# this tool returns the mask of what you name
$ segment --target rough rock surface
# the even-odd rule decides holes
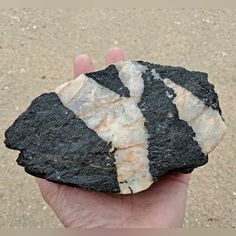
[[[120,79],[119,77],[119,73],[115,65],[111,65],[106,68],[106,69],[99,71],[85,74],[87,76],[94,79],[96,82],[103,86],[112,90],[117,93],[121,96],[130,97],[130,93],[128,88],[124,86],[124,85]],[[111,78],[109,79],[106,78]]]
[[[79,186],[83,188],[99,191],[119,192],[119,187],[117,183],[116,169],[114,163],[114,154],[108,152],[112,145],[99,138],[95,132],[87,127],[83,121],[75,116],[73,112],[64,107],[57,95],[53,92],[48,94],[44,94],[34,100],[30,106],[5,133],[6,137],[5,145],[10,148],[21,150],[17,163],[25,168],[26,172],[36,176],[41,177],[56,182]]]
[[[146,189],[161,176],[172,171],[190,172],[196,167],[204,165],[208,160],[207,154],[220,142],[225,132],[225,126],[222,118],[217,95],[214,90],[214,86],[207,81],[207,74],[200,72],[190,72],[183,68],[157,65],[146,62],[133,62],[129,61],[110,66],[104,70],[83,75],[74,80],[60,86],[56,89],[56,93],[43,94],[34,100],[30,106],[13,124],[5,133],[6,138],[5,143],[7,147],[22,151],[17,160],[18,164],[25,167],[26,172],[48,180],[97,191],[121,193],[125,194],[138,192]],[[203,146],[207,139],[213,140]],[[211,132],[217,128],[219,132]]]
[[[202,152],[197,142],[193,139],[195,135],[192,129],[186,121],[179,119],[177,107],[172,102],[172,100],[175,96],[174,91],[165,86],[165,85],[161,79],[154,79],[154,75],[149,68],[143,75],[145,85],[143,94],[139,106],[145,117],[145,125],[149,134],[149,153],[148,157],[150,161],[150,171],[154,180],[157,180],[160,176],[172,171],[176,171],[189,172],[196,167],[203,165],[207,162],[207,157]],[[168,91],[169,98],[167,95],[166,95]]]
[[[167,78],[171,80],[177,84],[185,88],[191,92],[194,95],[204,102],[207,106],[211,106],[214,109],[218,110],[221,115],[221,110],[219,106],[218,96],[214,90],[214,86],[208,82],[207,77],[208,77],[207,73],[195,71],[189,71],[182,67],[164,66],[141,61],[138,62],[148,67],[150,71],[151,69],[155,70],[160,76],[163,79]]]

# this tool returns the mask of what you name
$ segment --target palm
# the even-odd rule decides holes
[[[92,192],[49,182],[45,180],[36,179],[45,200],[52,208],[63,224],[67,227],[148,227],[176,227],[182,224],[184,216],[186,201],[186,195],[189,175],[176,173],[163,177],[156,183],[152,185],[150,189],[133,195],[123,195]],[[77,77],[81,73],[89,72],[93,70],[92,62],[87,56],[80,56],[75,61],[75,75]],[[123,53],[120,49],[114,48],[109,50],[106,56],[107,65],[123,59]]]
[[[53,209],[64,225],[68,227],[76,226],[81,227],[173,227],[180,226],[183,220],[186,200],[186,193],[188,180],[189,176],[182,174],[173,174],[161,178],[159,182],[155,184],[148,190],[132,195],[120,195],[92,192],[49,182],[44,180],[39,179],[37,180],[44,198]]]

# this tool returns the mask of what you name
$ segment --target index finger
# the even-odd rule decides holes
[[[85,54],[80,54],[82,55],[79,55],[75,58],[74,63],[74,76],[75,78],[79,76],[80,74],[92,72],[94,69],[93,63],[89,56]]]

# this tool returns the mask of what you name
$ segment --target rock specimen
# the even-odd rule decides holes
[[[55,92],[43,94],[35,99],[28,108],[13,124],[5,133],[6,138],[5,143],[7,147],[21,151],[16,162],[25,168],[26,173],[52,181],[96,191],[126,194],[139,192],[146,189],[161,176],[174,171],[190,172],[195,168],[206,164],[208,160],[208,153],[214,149],[224,136],[226,129],[221,113],[217,95],[214,90],[214,86],[208,82],[206,73],[198,72],[192,72],[180,67],[163,66],[141,61],[127,61],[112,65],[101,71],[85,74],[56,88]]]

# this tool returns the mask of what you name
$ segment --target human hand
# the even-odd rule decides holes
[[[96,227],[119,228],[160,228],[179,227],[183,224],[187,195],[187,190],[190,174],[173,173],[162,177],[147,190],[142,192],[131,195],[124,195],[96,192],[92,192],[78,188],[50,182],[43,179],[35,178],[38,184],[41,192],[44,199],[54,211],[65,227],[74,227],[89,228]],[[75,59],[74,68],[75,77],[82,73],[93,72],[93,65],[91,59],[86,55],[80,55]],[[123,52],[118,48],[110,48],[105,57],[107,65],[118,62],[124,58]]]

